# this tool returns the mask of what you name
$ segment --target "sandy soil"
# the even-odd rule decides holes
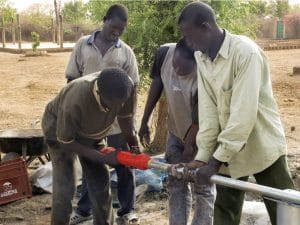
[[[24,57],[19,55],[4,53],[0,53],[0,122],[0,130],[11,128],[30,128],[35,120],[40,120],[46,103],[54,97],[65,83],[64,75],[64,69],[68,60],[70,53],[54,53],[41,57]],[[300,74],[292,76],[292,70],[293,66],[300,66],[300,50],[284,50],[266,52],[270,60],[274,93],[278,103],[284,126],[288,143],[289,159],[289,164],[298,190],[300,190],[300,177],[299,173],[300,169]],[[0,206],[0,224],[29,224],[40,225],[45,224],[49,224],[50,216],[51,195],[47,194],[33,196],[32,198],[20,200],[6,205]],[[167,224],[167,212],[166,195],[163,193],[156,195],[148,195],[140,200],[137,206],[137,210],[140,215],[142,225],[159,225]],[[144,101],[140,101],[138,109],[138,114],[142,113]]]

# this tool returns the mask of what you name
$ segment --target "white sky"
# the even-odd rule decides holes
[[[42,4],[49,4],[53,6],[53,0],[10,0],[10,1],[12,4],[17,10],[17,12],[20,12],[27,9],[30,5],[37,3]],[[66,2],[73,1],[71,0],[61,0],[61,4],[63,5],[65,1]],[[59,2],[59,0],[56,1]]]

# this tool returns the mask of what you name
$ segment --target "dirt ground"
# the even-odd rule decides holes
[[[4,53],[0,53],[0,130],[11,128],[31,128],[33,123],[41,118],[46,103],[54,97],[65,83],[64,70],[70,53],[52,53],[47,56],[39,57],[24,57],[20,55]],[[288,154],[289,164],[297,189],[300,190],[300,79],[300,74],[292,76],[292,70],[293,66],[300,66],[300,49],[295,50],[286,50],[266,52],[270,60],[274,93],[278,103],[287,138],[288,146]],[[36,195],[30,198],[17,201],[6,205],[0,206],[0,225],[30,224],[39,225],[49,224],[50,218],[51,194],[44,194],[42,195]],[[162,225],[167,224],[167,197],[163,192],[162,194],[147,196],[142,198],[137,205],[137,210],[140,216],[141,221],[141,225]],[[143,109],[144,101],[139,101],[138,114],[141,115]],[[145,92],[141,95],[145,96]]]

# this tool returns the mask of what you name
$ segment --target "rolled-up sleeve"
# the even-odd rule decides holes
[[[213,99],[209,94],[208,89],[208,84],[205,85],[204,81],[198,73],[198,101],[199,113],[198,111],[199,117],[198,116],[199,124],[199,130],[196,139],[197,146],[198,148],[198,152],[195,159],[200,161],[207,162],[210,157],[213,153],[216,147],[217,142],[217,138],[220,131],[218,117],[218,112],[217,108],[216,103]]]
[[[262,57],[256,53],[250,53],[242,58],[241,57],[233,84],[229,110],[230,108],[229,115],[224,128],[218,136],[217,141],[219,145],[213,155],[218,160],[224,162],[228,162],[245,146],[254,127],[257,119],[261,78],[263,67]]]

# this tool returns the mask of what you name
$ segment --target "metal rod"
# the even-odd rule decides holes
[[[165,163],[157,161],[158,160],[152,159],[151,159],[148,164],[149,164],[149,168],[152,168],[164,171],[167,171],[170,166],[170,164]]]
[[[218,175],[213,175],[211,178],[211,182],[216,184],[225,186],[245,191],[246,191],[263,194],[261,195],[272,198],[275,200],[283,201],[292,204],[296,204],[300,209],[300,192],[295,191],[291,192],[286,191],[270,187],[252,183],[238,180]],[[160,162],[152,158],[149,162],[149,168],[153,168],[164,171],[168,172],[168,169],[171,165],[167,163]],[[179,168],[178,171],[178,175],[182,174],[182,175],[178,177],[183,177],[183,170]]]
[[[213,175],[211,178],[211,182],[216,184],[225,186],[245,191],[248,191],[257,193],[261,193],[262,195],[270,197],[275,199],[276,200],[281,200],[290,203],[298,204],[300,208],[300,192],[294,191],[293,193],[278,189],[261,185],[256,184],[248,182],[237,180],[230,178],[218,175]]]

